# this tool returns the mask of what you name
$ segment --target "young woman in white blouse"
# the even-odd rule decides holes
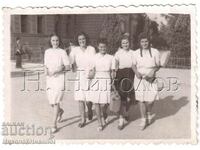
[[[143,33],[141,33],[139,37],[140,49],[137,49],[134,54],[135,59],[134,60],[134,66],[133,68],[135,72],[136,76],[134,83],[136,100],[140,101],[139,102],[141,115],[141,130],[145,130],[146,126],[150,124],[153,116],[151,113],[152,108],[154,103],[154,101],[159,99],[158,94],[158,89],[156,81],[156,73],[160,68],[160,63],[159,52],[157,49],[151,48],[150,44],[150,40],[147,34]]]
[[[134,51],[130,49],[129,44],[129,37],[126,35],[124,35],[121,39],[121,46],[115,54],[116,64],[117,62],[117,68],[116,77],[115,86],[118,91],[121,98],[121,105],[119,113],[119,120],[118,129],[121,130],[122,130],[124,126],[126,121],[128,121],[128,110],[130,106],[130,102],[135,100],[134,95],[134,83],[133,85],[135,75],[133,70],[132,69],[134,57]]]
[[[94,47],[93,47],[87,44],[89,43],[88,39],[89,40],[86,34],[82,32],[78,34],[77,38],[77,42],[78,46],[72,48],[71,51],[70,55],[72,67],[73,69],[77,74],[77,81],[75,81],[75,94],[74,96],[75,100],[79,102],[79,109],[81,117],[81,122],[77,125],[81,128],[84,127],[86,123],[85,104],[86,103],[88,110],[88,119],[91,120],[92,120],[93,116],[92,106],[92,102],[88,99],[89,85],[91,81],[92,80],[88,78],[89,73],[89,69],[90,69],[96,52]]]
[[[107,113],[107,109],[110,102],[111,94],[111,90],[112,80],[114,76],[115,68],[115,60],[113,56],[108,54],[107,53],[107,43],[106,39],[99,39],[98,42],[98,48],[99,52],[95,55],[94,60],[93,67],[90,69],[93,69],[95,73],[94,75],[94,79],[92,81],[90,89],[89,97],[94,104],[95,104],[95,108],[98,121],[98,124],[97,131],[102,131],[107,122],[107,117],[108,117]]]
[[[50,48],[45,51],[44,60],[45,71],[46,79],[46,85],[47,95],[49,102],[49,103],[53,108],[54,112],[53,119],[53,132],[56,132],[57,130],[57,121],[60,121],[63,113],[64,113],[63,109],[60,106],[60,101],[62,100],[64,87],[64,70],[69,70],[70,68],[70,64],[69,59],[64,49],[59,48],[60,42],[60,40],[58,36],[56,35],[51,35],[50,38],[50,42],[51,48]]]

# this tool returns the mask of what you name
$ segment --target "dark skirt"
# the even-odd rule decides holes
[[[131,101],[135,101],[135,97],[134,84],[134,79],[135,75],[134,71],[130,68],[125,68],[123,69],[118,69],[118,71],[116,73],[115,86],[117,90],[118,91],[122,101],[127,101],[127,98],[130,98]]]

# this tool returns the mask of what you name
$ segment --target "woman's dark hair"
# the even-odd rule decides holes
[[[77,34],[76,39],[76,45],[78,45],[79,47],[78,37],[82,35],[83,36],[86,38],[86,46],[88,46],[90,41],[88,36],[85,32],[81,32]]]
[[[129,38],[129,34],[127,33],[126,33],[122,35],[119,42],[119,47],[122,48],[121,44],[122,40],[128,40],[130,42]]]
[[[63,44],[60,37],[58,35],[54,33],[55,34],[51,34],[49,40],[49,46],[52,47],[51,40],[52,37],[54,36],[58,37],[59,43],[58,47],[63,47]]]
[[[99,38],[101,39],[98,39],[97,43],[99,46],[100,42],[102,44],[108,45],[107,39],[103,38]]]
[[[16,37],[16,41],[21,40],[21,38],[20,37]]]
[[[139,42],[138,41],[139,45],[142,39],[147,39],[149,43],[149,46],[148,47],[150,56],[152,57],[151,48],[150,44],[151,46],[150,41],[151,43],[150,38],[147,33],[140,33],[139,38],[138,36]],[[140,44],[140,56],[143,57],[142,48]]]

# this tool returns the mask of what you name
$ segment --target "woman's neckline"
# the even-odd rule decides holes
[[[126,50],[122,48],[120,49],[125,52],[129,52],[130,50],[131,49],[126,49]]]
[[[100,56],[104,57],[106,54],[107,53],[103,54],[99,53]]]
[[[81,47],[79,46],[82,51],[85,52],[87,50],[87,46],[83,47]]]
[[[52,49],[61,49],[59,47],[55,48],[52,47]]]
[[[141,49],[144,51],[148,51],[150,49]]]

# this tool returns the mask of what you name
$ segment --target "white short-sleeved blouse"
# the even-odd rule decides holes
[[[69,59],[69,57],[68,57],[66,52],[64,52],[66,51],[60,48],[54,49],[55,48],[50,48],[45,51],[44,64],[49,70],[54,70],[63,65],[66,66],[70,64]]]
[[[96,54],[94,58],[94,62],[95,70],[98,71],[109,71],[113,69],[115,69],[115,60],[113,56],[108,54],[103,55],[99,53],[97,54]]]
[[[115,57],[117,64],[117,69],[132,68],[134,57],[134,51],[130,49],[129,50],[125,50],[121,48],[119,48],[117,52],[116,52],[114,57]]]
[[[113,71],[116,67],[115,60],[113,56],[108,54],[103,55],[99,53],[97,54],[96,54],[93,61],[93,66],[94,64],[93,68],[95,68],[96,74],[95,76],[97,77],[98,75],[99,77],[104,74],[106,75],[107,73],[107,77],[110,78],[110,73],[112,69]]]
[[[86,46],[88,47],[84,50],[82,50],[79,46],[77,47],[72,48],[70,55],[71,64],[72,64],[76,63],[77,69],[78,70],[86,70],[90,67],[92,63],[91,63],[93,60],[93,58],[96,52],[94,47],[90,46]]]
[[[151,48],[151,56],[149,50],[143,50],[142,53],[142,58],[141,56],[140,49],[137,49],[134,53],[134,57],[133,61],[134,65],[136,65],[138,72],[139,72],[143,75],[147,75],[153,68],[154,70],[154,67],[160,66],[160,58],[159,51],[157,49],[153,48]]]
[[[61,73],[55,76],[47,76],[46,79],[46,86],[48,99],[50,104],[56,104],[60,102],[62,100],[64,87],[65,84],[63,83],[65,82],[64,73]],[[44,65],[48,68],[49,71],[54,71],[58,69],[58,68],[62,66],[66,66],[70,64],[69,59],[65,51],[65,50],[59,48],[55,49],[54,48],[50,48],[45,51],[44,61]]]

